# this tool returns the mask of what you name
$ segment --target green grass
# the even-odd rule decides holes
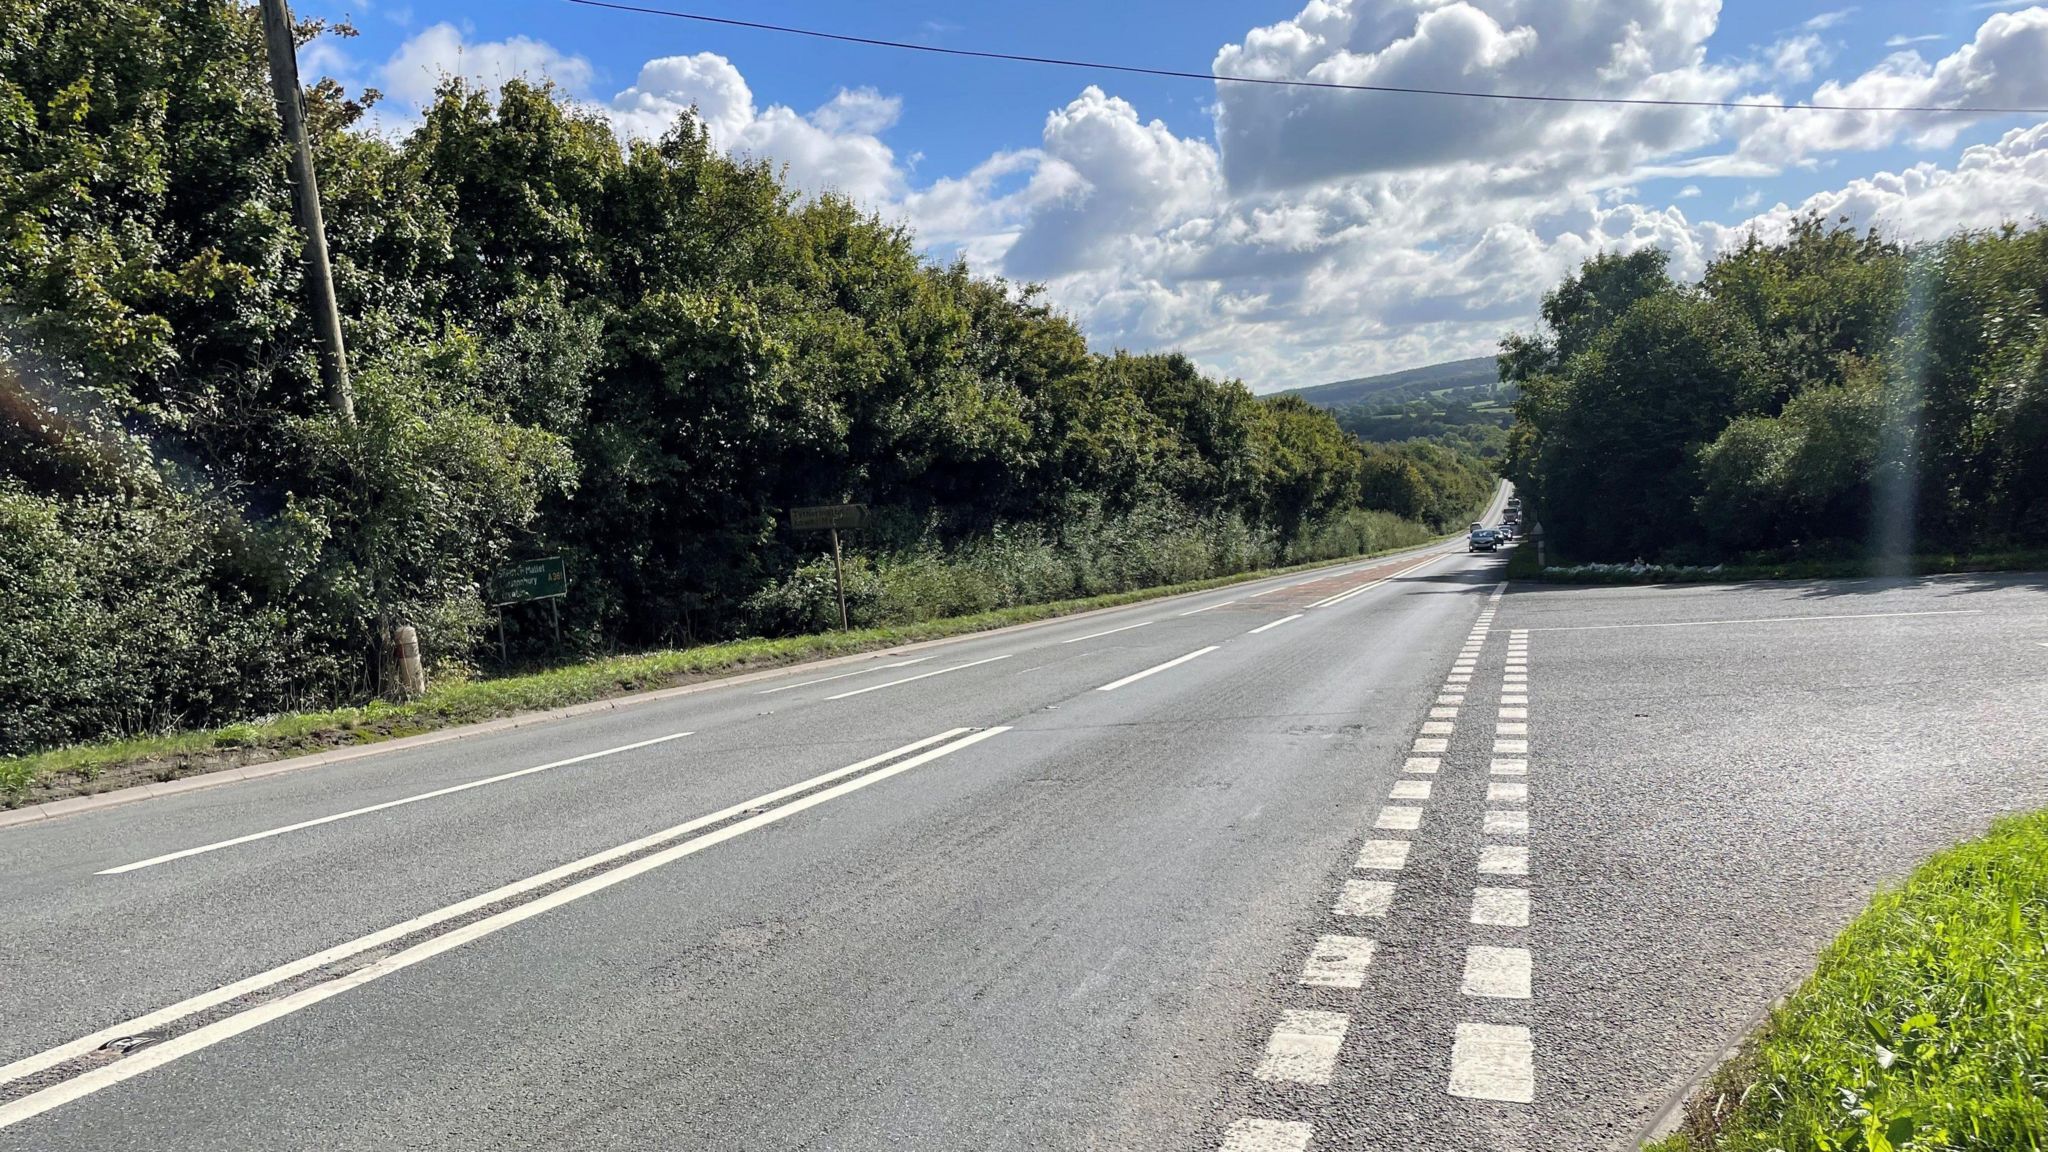
[[[212,768],[400,737],[447,727],[655,689],[695,679],[725,675],[969,633],[1212,588],[1407,550],[1411,545],[1375,553],[1086,598],[1020,606],[917,623],[771,639],[755,639],[599,659],[523,675],[437,683],[417,700],[283,715],[214,729],[185,731],[74,745],[0,760],[0,807],[17,807],[42,785],[54,785],[60,794],[89,791],[100,776],[113,769],[147,763],[161,779]]]
[[[1576,561],[1554,560],[1547,568],[1536,565],[1534,545],[1523,541],[1513,551],[1505,574],[1509,579],[1548,583],[1614,585],[1729,582],[1782,579],[1864,578],[1892,574],[1868,559],[1840,560],[1804,559],[1723,563],[1714,565],[1650,566],[1643,570],[1569,571]],[[1930,575],[1988,571],[2048,571],[2048,550],[2019,550],[1993,553],[1947,553],[1915,555],[1908,560],[1908,575]]]
[[[1688,1105],[1684,1127],[1652,1148],[1657,1152],[2034,1152],[2048,1148],[2048,812],[2001,820],[1985,838],[1946,851],[1921,866],[1902,886],[1881,893],[1824,953],[1815,971]]]

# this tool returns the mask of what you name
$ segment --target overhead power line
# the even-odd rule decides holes
[[[1214,73],[921,44],[603,0],[567,0],[581,6],[673,18],[707,24],[927,54],[1220,83],[1515,102],[1813,112],[1999,115],[2048,115],[2048,108],[1922,105],[1826,105],[1631,97],[1577,96],[1344,83],[1328,81],[1222,75]]]

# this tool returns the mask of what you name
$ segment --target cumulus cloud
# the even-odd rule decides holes
[[[390,97],[419,107],[431,101],[437,88],[448,79],[458,78],[493,89],[514,78],[553,81],[569,92],[579,91],[589,83],[594,70],[582,57],[563,53],[546,43],[518,35],[501,41],[468,41],[455,24],[437,23],[404,42],[380,70],[381,87]]]

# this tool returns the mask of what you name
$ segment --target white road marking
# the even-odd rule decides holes
[[[1498,717],[1503,720],[1526,720],[1528,715],[1526,706],[1500,706],[1498,710]]]
[[[1234,1121],[1226,1131],[1218,1152],[1306,1152],[1313,1137],[1313,1126],[1304,1122],[1246,1118]]]
[[[496,775],[413,795],[294,823],[152,857],[141,861],[101,870],[96,875],[122,874],[231,847],[465,791],[599,758],[663,743],[692,735],[687,730]]]
[[[1303,613],[1297,613],[1273,621],[1248,631],[1247,635],[1256,635],[1298,619],[1302,619]]]
[[[1340,1013],[1323,1011],[1287,1010],[1282,1013],[1254,1075],[1261,1080],[1326,1085],[1330,1083],[1348,1024],[1348,1017]]]
[[[1375,820],[1374,827],[1381,830],[1396,830],[1411,831],[1419,828],[1424,809],[1419,807],[1388,805],[1381,808]]]
[[[1190,610],[1177,613],[1177,616],[1183,617],[1204,612],[1237,603],[1236,598]]]
[[[1490,763],[1490,774],[1500,776],[1522,776],[1527,774],[1527,759],[1511,759],[1495,758]]]
[[[1305,964],[1299,982],[1305,985],[1354,989],[1361,987],[1375,948],[1375,942],[1369,938],[1335,935],[1327,935],[1319,938]]]
[[[1513,739],[1495,739],[1493,746],[1494,755],[1525,755],[1528,750],[1528,741]]]
[[[1412,751],[1418,753],[1435,753],[1440,754],[1447,751],[1448,740],[1440,737],[1418,737],[1413,742]]]
[[[1523,845],[1489,845],[1482,846],[1478,867],[1479,873],[1487,875],[1514,876],[1527,875],[1529,849]]]
[[[1483,833],[1490,835],[1523,835],[1529,831],[1528,812],[1521,810],[1486,810],[1483,819]]]
[[[1437,706],[1431,708],[1429,715],[1432,719],[1455,720],[1459,712],[1459,708],[1455,706]]]
[[[1525,686],[1521,689],[1526,691],[1527,678],[1526,673],[1508,673],[1503,676],[1503,688],[1518,685]]]
[[[1431,782],[1424,780],[1412,780],[1402,779],[1393,783],[1389,799],[1408,800],[1428,800],[1432,790]]]
[[[1423,722],[1420,728],[1420,732],[1427,735],[1436,735],[1447,736],[1453,734],[1455,730],[1455,725],[1452,721],[1432,720]]]
[[[1527,783],[1519,781],[1490,781],[1488,789],[1487,798],[1488,802],[1527,802]]]
[[[1069,644],[1099,638],[1105,636],[1146,626],[1154,622],[1153,620],[1146,620],[1098,632],[1061,641],[1060,644]]]
[[[1375,839],[1364,841],[1355,867],[1362,870],[1398,871],[1404,869],[1411,842]]]
[[[1189,653],[1099,687],[1098,691],[1112,691],[1155,674],[1175,667],[1217,650],[1220,646],[1212,645]]]
[[[1528,724],[1524,721],[1514,720],[1516,721],[1500,721],[1496,723],[1495,728],[1496,735],[1505,736],[1527,736]]]
[[[879,764],[883,767],[590,876],[525,903],[473,921],[347,973],[225,1017],[0,1106],[0,1128],[8,1127],[323,1001],[681,859],[930,762],[1011,729],[998,727],[975,731],[957,728],[559,867],[340,945],[0,1067],[0,1083],[15,1080],[96,1050],[110,1040],[143,1033],[421,931],[586,870]],[[887,762],[920,747],[928,750],[894,763]]]
[[[1499,698],[1501,704],[1517,704],[1526,705],[1528,701],[1526,694],[1504,694]]]
[[[1438,772],[1440,765],[1440,758],[1432,756],[1411,756],[1405,759],[1404,771],[1411,773],[1432,774]]]
[[[1547,631],[1610,630],[1642,628],[1667,628],[1808,622],[1813,621],[1982,614],[1983,610],[1966,609],[1962,610],[1933,610],[1848,614],[1814,615],[1670,622],[1656,622],[1608,625],[1554,626],[1537,629]]]
[[[1530,920],[1530,896],[1526,890],[1514,888],[1479,887],[1475,891],[1469,920],[1476,925],[1526,928]]]
[[[834,701],[889,688],[981,665],[1011,658],[1015,653],[1008,653],[951,666],[899,679],[844,692],[826,697],[826,701]]]
[[[1531,998],[1531,957],[1528,949],[1520,947],[1472,946],[1468,948],[1460,992],[1466,995],[1487,998],[1527,1000]]]
[[[1440,693],[1436,699],[1437,704],[1459,705],[1463,703],[1466,696],[1462,693]]]
[[[798,688],[807,687],[850,677],[869,674],[876,671],[898,668],[920,663],[936,658],[933,656],[926,656],[912,659],[883,664],[834,675],[796,682],[762,690],[755,694],[774,694]]]
[[[1447,1092],[1451,1095],[1466,1098],[1531,1104],[1534,1097],[1533,1049],[1530,1031],[1527,1027],[1470,1023],[1460,1023],[1456,1030]]]
[[[1527,664],[1511,661],[1504,665],[1504,672],[1509,673],[1527,673]]]
[[[1312,603],[1307,607],[1316,608],[1331,606],[1370,590],[1390,581],[1447,558],[1448,554],[1425,558],[1382,579],[1365,584]]]
[[[1454,673],[1446,677],[1446,684],[1469,684],[1472,677],[1471,674],[1464,674]]]
[[[1389,911],[1396,887],[1392,882],[1351,878],[1345,881],[1334,909],[1336,915],[1362,917],[1384,917]]]

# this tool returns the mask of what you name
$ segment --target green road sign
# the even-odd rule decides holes
[[[844,530],[859,529],[867,526],[867,507],[858,503],[826,506],[800,507],[790,509],[791,528],[801,531]]]
[[[524,561],[494,573],[489,583],[490,602],[495,606],[566,596],[566,569],[563,557],[553,556]]]

